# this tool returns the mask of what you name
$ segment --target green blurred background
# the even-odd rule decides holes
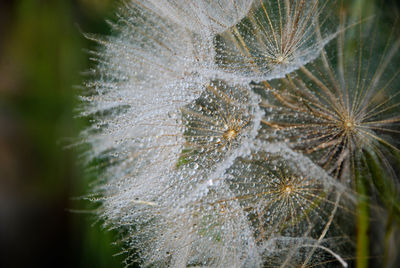
[[[92,224],[96,221],[91,214],[71,212],[71,209],[91,209],[84,201],[75,198],[87,193],[89,184],[94,178],[96,174],[84,173],[83,168],[78,166],[78,153],[64,148],[71,137],[76,137],[84,123],[74,119],[74,107],[78,91],[75,87],[81,85],[85,77],[82,72],[88,69],[92,63],[88,59],[87,49],[93,49],[96,45],[82,37],[84,33],[107,34],[109,29],[104,18],[113,18],[117,3],[111,0],[0,0],[0,267],[121,267],[122,257],[112,257],[122,249],[112,245],[112,234],[101,229],[101,224]]]

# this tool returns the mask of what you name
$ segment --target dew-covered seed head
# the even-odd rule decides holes
[[[186,143],[181,156],[179,166],[192,165],[211,168],[214,165],[225,160],[231,154],[242,146],[247,143],[250,137],[254,137],[257,126],[255,123],[256,119],[259,115],[255,95],[246,87],[228,84],[222,80],[218,80],[206,85],[204,93],[196,100],[182,109],[182,113],[183,123],[185,127],[184,136]]]
[[[362,169],[359,163],[366,163],[365,153],[375,155],[386,167],[392,178],[395,172],[389,163],[394,159],[393,155],[400,150],[398,139],[400,124],[400,116],[399,112],[400,96],[398,89],[400,85],[400,78],[396,63],[400,57],[400,40],[389,37],[377,38],[382,35],[379,20],[369,20],[362,22],[358,21],[350,30],[342,23],[336,42],[332,42],[323,49],[318,59],[281,79],[272,80],[255,86],[256,90],[265,97],[262,105],[267,113],[263,121],[265,137],[271,140],[277,139],[287,141],[292,148],[307,154],[315,161],[341,179],[345,177],[353,183],[356,168]],[[376,37],[371,43],[371,34]],[[382,54],[381,47],[386,47]]]
[[[305,0],[283,1],[255,0],[254,4],[246,16],[238,23],[218,35],[215,39],[215,43],[217,50],[216,59],[219,66],[226,71],[247,80],[260,81],[281,77],[318,57],[319,52],[336,34],[338,27],[338,21],[336,16],[337,4],[336,0]]]

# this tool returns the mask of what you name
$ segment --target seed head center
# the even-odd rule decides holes
[[[353,132],[355,130],[356,126],[356,125],[355,121],[351,118],[344,120],[343,124],[343,128],[345,132]]]
[[[284,190],[285,193],[287,194],[291,194],[293,192],[293,188],[290,186],[286,186]]]
[[[237,136],[238,132],[234,129],[230,128],[231,129],[226,130],[223,135],[223,138],[226,140],[230,141],[232,140]]]
[[[278,55],[275,60],[276,63],[279,64],[287,64],[288,62],[287,58],[283,55]]]

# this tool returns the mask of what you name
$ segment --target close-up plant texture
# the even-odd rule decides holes
[[[127,0],[122,2],[116,20],[108,23],[114,32],[109,36],[86,34],[87,38],[95,42],[99,48],[89,52],[94,62],[82,92],[78,114],[92,123],[81,134],[79,144],[85,147],[83,158],[89,168],[98,170],[98,178],[86,198],[97,204],[94,212],[106,229],[116,230],[121,235],[115,239],[122,248],[126,266],[147,267],[399,267],[400,222],[400,25],[397,12],[385,0]]]

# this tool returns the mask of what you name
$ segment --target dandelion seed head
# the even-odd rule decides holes
[[[174,22],[187,28],[197,33],[209,35],[218,33],[237,23],[247,13],[253,2],[253,0],[199,0],[195,1],[177,0],[146,0],[143,4],[152,4],[155,10],[174,21]]]
[[[92,38],[101,44],[100,52],[93,52],[97,64],[92,73],[95,77],[86,84],[90,92],[81,98],[85,103],[81,115],[93,119],[94,124],[82,133],[83,140],[93,148],[89,153],[89,161],[102,161],[94,168],[103,168],[90,199],[101,203],[97,212],[108,228],[119,228],[125,235],[122,240],[135,254],[128,256],[127,263],[135,262],[145,267],[263,267],[270,256],[278,256],[282,252],[289,252],[282,263],[309,263],[317,248],[328,246],[324,237],[336,234],[333,217],[348,205],[345,187],[322,168],[298,151],[278,140],[267,142],[261,128],[261,120],[280,130],[287,130],[281,119],[294,120],[287,110],[306,100],[304,96],[295,100],[289,99],[290,95],[269,86],[267,91],[276,99],[290,105],[274,106],[253,90],[256,81],[280,77],[314,59],[337,33],[336,25],[328,10],[333,1],[277,1],[205,0],[195,1],[173,0],[126,1],[121,11],[117,23],[111,25],[118,35],[107,38]],[[323,120],[308,112],[303,116],[318,120],[325,131],[335,131],[353,140],[359,139],[366,113],[352,114],[346,105],[334,106],[346,113],[338,113],[334,120]],[[301,246],[291,247],[294,240],[315,245],[301,255]],[[290,134],[282,136],[290,145],[294,143]],[[304,110],[295,110],[297,120]],[[290,125],[288,130],[296,130],[297,126]],[[267,138],[275,138],[277,131]]]
[[[216,59],[218,64],[226,71],[254,81],[261,81],[281,77],[294,70],[317,57],[320,49],[335,36],[337,30],[334,15],[335,0],[320,1],[316,0],[308,1],[303,0],[289,1],[279,1],[257,0],[251,9],[241,22],[233,26],[218,36],[215,41],[217,49]]]
[[[303,221],[313,226],[312,213],[313,208],[318,206],[319,202],[324,199],[324,190],[323,183],[318,182],[318,179],[308,178],[276,159],[270,157],[263,152],[254,153],[249,157],[238,159],[229,171],[227,181],[236,198],[249,216],[249,220],[253,226],[257,242],[268,240],[272,234],[281,234],[284,229],[293,229],[295,225],[301,226]]]
[[[238,134],[238,131],[233,128],[229,128],[224,132],[223,137],[227,142],[230,142],[235,139],[235,138]]]
[[[260,86],[265,88],[266,96],[262,105],[266,110],[267,115],[263,124],[277,132],[268,132],[271,136],[285,138],[293,148],[309,155],[321,165],[339,176],[345,168],[351,168],[354,173],[355,162],[360,160],[365,151],[373,152],[391,169],[388,161],[384,159],[399,150],[397,138],[399,131],[399,119],[398,108],[400,100],[397,90],[400,81],[399,74],[395,63],[399,56],[400,41],[391,37],[387,39],[378,39],[379,31],[379,23],[367,22],[360,22],[353,28],[341,32],[336,41],[323,49],[319,58],[315,61],[283,79],[271,81]],[[384,53],[375,53],[382,46],[377,44],[379,41],[369,42],[370,35],[362,35],[364,28],[373,33],[377,40],[385,40]],[[358,50],[354,52],[347,47],[357,44]],[[334,62],[338,62],[338,67],[334,68]],[[341,29],[346,28],[342,24]]]
[[[197,166],[206,167],[210,168],[219,162],[225,160],[227,156],[245,146],[255,135],[259,126],[257,122],[262,113],[257,106],[258,98],[247,87],[237,86],[232,86],[223,81],[213,81],[207,85],[205,90],[200,98],[188,105],[182,108],[183,122],[185,126],[185,135],[186,143],[180,159],[181,163],[189,164],[193,163]]]
[[[254,249],[246,249],[246,236],[244,232],[237,236],[230,236],[228,230],[243,230],[244,227],[234,225],[230,220],[233,203],[216,205],[211,201],[217,188],[217,196],[224,192],[219,179],[238,155],[245,155],[244,147],[256,137],[262,113],[258,107],[259,98],[246,87],[235,85],[219,80],[209,82],[198,98],[173,112],[167,106],[169,113],[164,113],[165,109],[158,110],[158,103],[146,103],[156,110],[139,112],[134,114],[124,113],[115,115],[109,122],[116,124],[115,120],[121,125],[117,128],[101,132],[99,139],[123,137],[120,144],[121,148],[117,147],[118,155],[114,157],[115,164],[109,166],[103,175],[106,181],[95,190],[102,203],[98,213],[111,227],[128,228],[134,226],[126,239],[137,245],[141,245],[139,249],[140,261],[146,264],[179,266],[182,262],[193,263],[207,263],[218,266],[223,264],[228,266],[233,263],[252,262],[249,258],[223,255],[218,257],[208,253],[211,247],[217,252],[237,244],[234,254],[254,255]],[[204,229],[215,230],[205,234]],[[181,246],[188,244],[187,252]],[[208,223],[207,217],[216,218]],[[228,217],[221,222],[221,215]],[[239,209],[235,209],[235,214],[241,213]]]
[[[277,54],[274,59],[269,58],[271,57],[266,56],[267,60],[270,59],[271,59],[272,62],[278,64],[289,64],[289,60],[287,56],[281,54]]]

